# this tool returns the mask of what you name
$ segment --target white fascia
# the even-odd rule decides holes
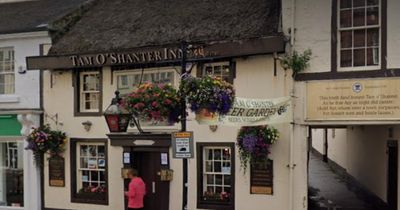
[[[42,37],[48,37],[49,35],[48,31],[39,31],[35,32],[28,32],[20,33],[4,34],[0,34],[0,40],[17,39],[35,38]]]

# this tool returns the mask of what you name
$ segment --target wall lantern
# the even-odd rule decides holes
[[[113,98],[111,103],[108,107],[104,112],[104,115],[110,132],[126,132],[129,125],[129,122],[132,116],[129,112],[120,105],[121,101],[121,99],[119,96],[119,91],[115,91],[115,98]]]

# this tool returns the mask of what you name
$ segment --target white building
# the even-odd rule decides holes
[[[26,71],[26,56],[44,55],[50,46],[51,40],[48,31],[48,24],[57,18],[67,14],[84,1],[79,0],[61,1],[63,0],[43,1],[0,0],[0,7],[0,209],[17,209],[36,210],[41,209],[41,186],[40,171],[33,163],[32,152],[25,150],[24,136],[28,135],[31,128],[39,126],[43,117],[43,111],[41,81],[42,75],[40,71]]]

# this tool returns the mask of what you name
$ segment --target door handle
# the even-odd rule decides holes
[[[155,194],[156,193],[155,190],[155,182],[153,180],[152,185],[152,193]]]

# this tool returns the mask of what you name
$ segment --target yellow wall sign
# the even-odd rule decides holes
[[[310,121],[315,120],[400,120],[400,79],[362,79],[358,80],[341,80],[327,81],[307,82],[307,103],[306,120]]]

